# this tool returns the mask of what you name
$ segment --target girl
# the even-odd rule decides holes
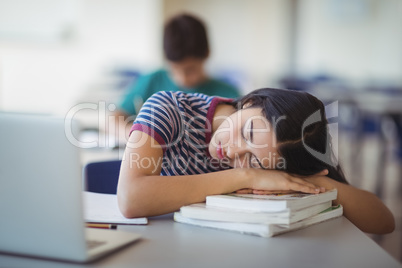
[[[208,195],[222,194],[236,192],[262,194],[275,192],[296,191],[315,193],[323,192],[329,189],[338,188],[338,197],[333,203],[343,205],[345,216],[364,232],[382,234],[394,231],[394,219],[392,214],[376,196],[370,193],[356,188],[348,184],[332,152],[324,106],[320,100],[305,92],[266,88],[254,91],[237,101],[198,94],[179,92],[157,92],[143,106],[132,127],[121,167],[117,193],[120,210],[127,217],[143,217],[164,214],[178,210],[181,206],[204,201]]]

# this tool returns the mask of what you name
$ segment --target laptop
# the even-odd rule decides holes
[[[140,238],[139,234],[113,230],[85,228],[82,194],[82,176],[79,152],[79,148],[73,145],[74,141],[71,131],[71,121],[51,116],[33,115],[0,112],[0,252],[29,256],[76,262],[89,262],[101,257],[133,242]]]

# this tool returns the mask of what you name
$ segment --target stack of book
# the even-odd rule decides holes
[[[206,227],[238,232],[266,237],[269,237],[283,233],[299,229],[343,215],[343,209],[341,205],[336,206],[332,206],[332,200],[336,200],[338,190],[334,189],[320,194],[307,194],[303,193],[264,195],[244,194],[232,194],[208,196],[205,203],[199,203],[182,207],[179,212],[174,213],[175,221],[183,223]]]

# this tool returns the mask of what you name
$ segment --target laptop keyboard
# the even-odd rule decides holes
[[[86,241],[87,247],[87,249],[92,249],[102,245],[106,243],[105,241],[92,240],[88,240]]]

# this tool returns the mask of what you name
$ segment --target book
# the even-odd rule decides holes
[[[199,203],[181,207],[180,211],[182,216],[195,219],[204,220],[249,223],[260,223],[283,224],[290,224],[315,215],[328,208],[331,207],[331,201],[326,201],[326,202],[299,210],[294,210],[288,209],[277,212],[257,212],[234,209],[230,209],[208,206],[204,203]]]
[[[176,222],[188,224],[197,226],[229,231],[236,232],[258,236],[265,237],[270,237],[275,236],[280,234],[305,228],[312,225],[332,219],[338,217],[342,216],[343,212],[343,207],[340,205],[331,207],[314,216],[305,219],[288,225],[268,224],[259,224],[247,223],[229,222],[213,221],[194,219],[185,217],[179,212],[175,212],[174,219]]]
[[[298,210],[328,201],[335,200],[337,196],[337,190],[334,189],[323,193],[315,194],[300,193],[286,194],[256,195],[257,194],[231,194],[207,196],[206,201],[207,206],[211,206],[218,207],[259,212],[274,212],[283,211],[287,209]]]
[[[84,209],[84,213],[85,221],[89,223],[96,223],[119,224],[129,224],[133,225],[140,224],[148,224],[148,218],[137,218],[129,219],[124,217],[121,213],[118,207],[117,200],[117,196],[114,194],[105,194],[83,191]]]

